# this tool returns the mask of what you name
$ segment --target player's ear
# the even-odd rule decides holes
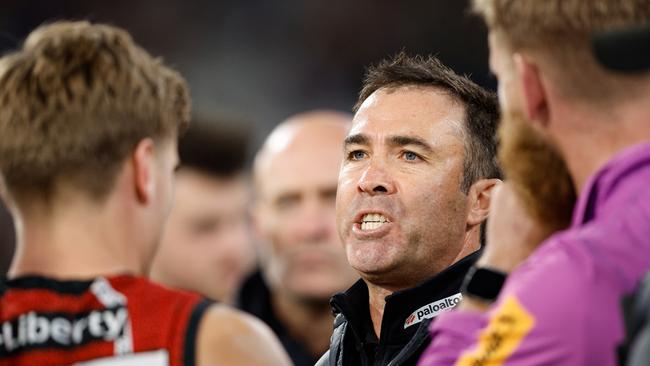
[[[487,219],[490,211],[490,206],[492,195],[494,188],[501,184],[501,180],[497,179],[481,179],[474,183],[470,188],[468,194],[469,206],[468,204],[467,223],[467,227],[472,227],[480,224]]]
[[[138,201],[142,203],[148,203],[152,198],[155,193],[155,172],[156,166],[155,162],[156,158],[155,153],[155,146],[154,141],[150,138],[146,138],[139,141],[132,152],[130,162],[132,164],[133,172],[133,185]]]
[[[516,52],[513,57],[516,73],[520,83],[523,111],[527,119],[531,121],[546,125],[548,118],[547,91],[542,78],[539,67],[530,59],[524,55]]]

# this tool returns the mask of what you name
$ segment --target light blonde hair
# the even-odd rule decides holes
[[[21,49],[0,59],[0,169],[8,192],[14,199],[39,197],[45,200],[49,199],[56,183],[64,180],[95,199],[101,199],[110,191],[119,168],[130,151],[144,138],[176,138],[178,131],[186,126],[189,120],[190,97],[186,83],[180,75],[164,65],[135,44],[127,32],[118,27],[81,22],[59,22],[39,27],[30,34]]]
[[[623,98],[634,90],[635,79],[606,71],[596,61],[591,52],[591,37],[596,32],[615,28],[650,23],[650,0],[473,0],[473,11],[483,17],[492,33],[504,40],[513,51],[526,50],[535,53],[544,62],[551,66],[552,76],[567,97],[576,97],[599,102],[618,101],[617,97]]]

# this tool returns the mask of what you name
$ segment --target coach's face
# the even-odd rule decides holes
[[[367,98],[354,117],[353,125],[346,139],[343,160],[339,177],[337,201],[337,227],[346,251],[348,261],[367,281],[397,288],[416,284],[437,273],[458,259],[463,243],[467,220],[467,197],[461,190],[464,156],[463,123],[465,115],[463,106],[438,89],[427,87],[400,87],[395,89],[380,89]]]

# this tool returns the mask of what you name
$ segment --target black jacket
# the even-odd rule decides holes
[[[386,297],[386,303],[382,322],[381,339],[377,340],[370,317],[368,291],[366,284],[361,279],[344,293],[339,293],[332,298],[331,303],[335,315],[334,328],[329,351],[317,362],[316,366],[343,366],[414,365],[430,341],[428,327],[433,317],[457,304],[460,300],[459,290],[465,274],[480,256],[480,250],[461,260],[425,282],[413,288],[396,292]]]
[[[244,283],[240,290],[237,301],[236,307],[253,315],[259,318],[267,324],[274,332],[287,352],[295,366],[312,366],[318,360],[310,354],[305,345],[298,340],[291,337],[287,330],[274,313],[272,308],[270,291],[259,271],[251,275]]]
[[[635,366],[645,366],[650,365],[650,271],[645,276],[635,294],[630,299],[623,301],[627,332],[626,341],[620,350],[620,365]]]

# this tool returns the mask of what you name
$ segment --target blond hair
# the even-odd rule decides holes
[[[136,45],[126,31],[111,26],[80,22],[59,22],[39,27],[30,34],[21,49],[0,59],[0,170],[8,191],[14,199],[19,196],[49,198],[56,182],[63,179],[97,200],[103,197],[111,190],[118,169],[127,155],[141,139],[149,137],[156,139],[174,137],[188,123],[190,102],[187,85],[182,77]]]
[[[473,0],[473,11],[484,18],[491,32],[500,37],[514,50],[526,50],[534,52],[545,62],[551,65],[554,79],[567,96],[576,96],[602,102],[613,96],[626,94],[635,79],[612,74],[598,65],[591,51],[591,37],[596,32],[611,29],[642,24],[650,22],[650,0]]]

